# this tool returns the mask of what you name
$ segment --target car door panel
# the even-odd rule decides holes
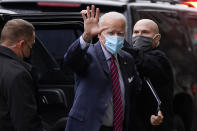
[[[51,127],[54,125],[58,125],[64,121],[65,121],[73,102],[74,96],[74,80],[73,73],[63,62],[64,55],[70,44],[76,40],[82,33],[83,29],[83,25],[81,15],[78,13],[73,14],[71,13],[62,13],[58,15],[52,13],[50,14],[42,14],[22,15],[18,14],[8,15],[3,15],[4,21],[8,21],[9,19],[20,18],[24,19],[30,22],[34,25],[35,29],[36,36],[36,40],[32,50],[32,54],[31,58],[28,62],[32,65],[32,75],[34,79],[37,90],[38,105],[39,112],[44,122]]]

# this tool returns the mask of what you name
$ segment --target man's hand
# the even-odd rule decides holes
[[[87,5],[87,10],[82,10],[81,12],[84,22],[84,32],[82,36],[83,38],[86,42],[90,42],[94,36],[98,35],[99,34],[104,30],[107,28],[105,27],[99,27],[98,23],[99,21],[99,8],[96,9],[96,16],[95,13],[95,7],[93,4],[90,11],[90,7],[88,6]]]
[[[150,121],[152,125],[160,125],[162,122],[164,117],[163,116],[161,111],[159,110],[157,115],[151,115]]]

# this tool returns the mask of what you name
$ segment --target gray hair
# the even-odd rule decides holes
[[[124,20],[125,24],[125,32],[127,32],[127,22],[126,17],[122,14],[118,12],[109,12],[104,14],[100,17],[99,22],[100,23],[98,23],[100,27],[103,26],[104,20],[105,17],[115,19],[120,19]]]

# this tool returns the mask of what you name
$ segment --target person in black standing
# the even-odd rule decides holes
[[[169,61],[164,52],[157,49],[161,37],[157,24],[153,21],[149,19],[140,20],[134,25],[132,39],[132,47],[126,42],[123,49],[129,52],[134,56],[135,60],[140,76],[143,81],[142,91],[138,94],[137,101],[137,114],[142,122],[138,124],[142,131],[172,131],[172,125],[173,111],[172,107],[173,95],[173,73]],[[145,79],[149,79],[151,82],[161,100],[161,107],[159,112],[158,113],[157,107],[158,104],[146,82]],[[159,125],[152,122],[155,118],[154,113],[156,114],[162,112],[164,118]],[[151,115],[151,119],[149,119],[150,117]]]
[[[7,22],[4,27],[1,34],[0,45],[0,131],[42,131],[44,130],[41,123],[41,120],[38,114],[38,110],[36,96],[36,91],[30,71],[31,71],[31,66],[23,61],[26,58],[30,56],[31,49],[34,43],[35,39],[35,34],[33,25],[26,21],[21,19],[14,19]]]

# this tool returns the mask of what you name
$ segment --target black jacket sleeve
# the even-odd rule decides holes
[[[35,92],[35,88],[33,85],[33,81],[31,76],[28,72],[24,71],[21,71],[15,75],[8,83],[7,93],[8,103],[8,107],[10,111],[10,114],[11,120],[13,123],[14,127],[16,130],[17,131],[41,131],[43,130],[40,117],[39,117],[37,109],[37,104]]]
[[[172,68],[168,59],[163,52],[162,52],[158,50],[154,50],[147,52],[139,51],[138,56],[137,58],[136,56],[136,64],[141,75],[157,81],[158,83],[162,84],[164,81],[164,85],[167,82],[172,82],[173,79]]]

